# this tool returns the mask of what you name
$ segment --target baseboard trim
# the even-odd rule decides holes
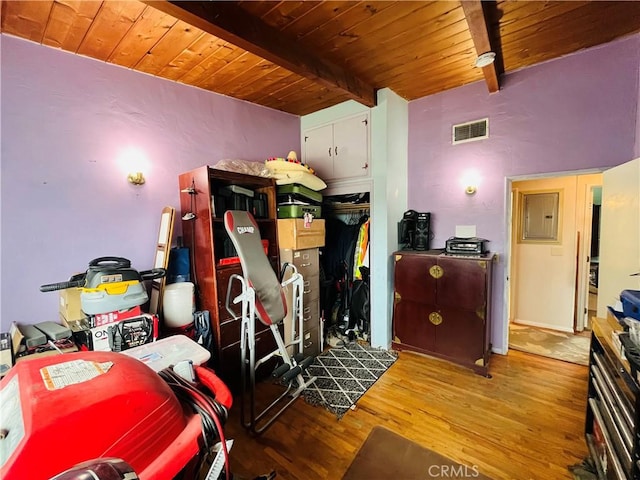
[[[551,325],[537,322],[533,322],[516,319],[512,323],[517,324],[515,325],[529,326],[541,328],[568,333],[574,333],[572,326],[571,328],[563,327],[559,327],[555,325]]]

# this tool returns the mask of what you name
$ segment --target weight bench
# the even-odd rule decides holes
[[[227,210],[224,215],[224,224],[240,259],[243,275],[234,274],[229,279],[226,301],[226,308],[235,319],[241,318],[241,381],[242,385],[241,420],[244,426],[258,435],[268,428],[278,416],[295,401],[306,388],[315,382],[316,377],[305,380],[302,373],[313,361],[313,357],[303,357],[303,306],[302,302],[303,278],[294,265],[286,264],[282,270],[283,275],[289,267],[293,273],[286,281],[280,282],[265,252],[261,241],[259,228],[253,216],[247,211]],[[255,391],[255,377],[256,369],[274,357],[279,357],[283,362],[274,371],[272,376],[281,379],[284,391],[263,410],[256,414]],[[271,330],[277,345],[277,349],[256,360],[255,329],[255,317]],[[293,291],[293,313],[292,317],[297,324],[294,329],[296,333],[291,343],[285,344],[279,329],[287,313],[287,306],[284,288],[290,286]],[[241,293],[231,300],[232,282],[241,282]],[[230,304],[241,304],[241,313],[237,314]],[[245,411],[248,402],[250,418],[246,422]],[[247,386],[249,390],[249,399],[246,401]],[[296,352],[290,356],[288,348]]]

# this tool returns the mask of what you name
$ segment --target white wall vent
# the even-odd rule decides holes
[[[488,117],[480,120],[454,125],[452,131],[452,145],[489,138]]]

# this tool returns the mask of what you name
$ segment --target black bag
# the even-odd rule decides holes
[[[349,325],[348,330],[353,331],[357,325],[360,332],[368,334],[370,327],[370,303],[369,268],[361,265],[360,270],[362,280],[354,280],[351,291],[351,299],[349,311]]]

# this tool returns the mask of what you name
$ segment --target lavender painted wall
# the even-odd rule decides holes
[[[213,165],[223,158],[261,161],[270,156],[284,156],[290,150],[300,151],[300,121],[298,117],[67,53],[2,34],[1,129],[2,188],[1,193],[1,330],[5,332],[13,321],[28,323],[57,319],[57,293],[40,293],[39,285],[67,280],[72,274],[85,271],[89,260],[106,255],[121,256],[131,259],[133,267],[142,270],[152,267],[161,211],[166,205],[178,208],[178,173],[206,164]],[[120,164],[123,153],[129,146],[138,149],[148,160],[145,185],[137,188],[126,181],[126,167]]]
[[[408,207],[416,210],[432,212],[433,247],[443,247],[446,239],[454,234],[456,225],[477,225],[477,235],[490,240],[490,249],[500,254],[493,287],[493,346],[505,352],[503,320],[505,264],[504,259],[507,222],[506,178],[514,176],[609,167],[623,163],[637,156],[639,129],[637,112],[639,95],[640,35],[635,35],[621,40],[507,75],[500,92],[488,95],[484,81],[414,101],[409,103],[409,156]],[[490,139],[456,145],[451,144],[451,125],[489,117]],[[475,170],[478,192],[471,197],[463,192],[463,178]]]

